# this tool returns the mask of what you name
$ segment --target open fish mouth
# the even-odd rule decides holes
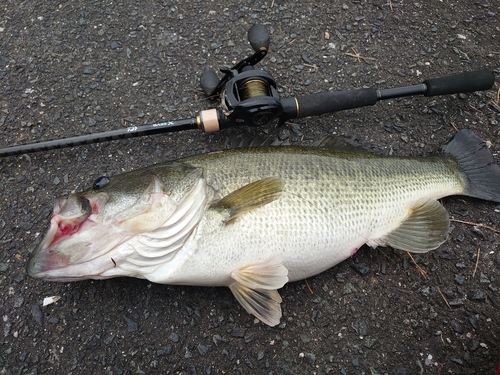
[[[70,239],[81,230],[87,230],[96,225],[94,217],[100,206],[95,200],[74,194],[69,194],[68,197],[59,197],[55,199],[53,214],[50,222],[50,226],[41,243],[37,245],[30,258],[27,265],[27,272],[30,277],[54,281],[75,281],[88,278],[88,273],[101,272],[81,265],[89,262],[86,256],[89,252],[81,251],[86,248],[90,248],[93,243],[75,242],[71,243],[75,251],[65,252],[58,250],[60,244]],[[77,260],[81,257],[81,263]],[[96,262],[92,262],[94,268]]]

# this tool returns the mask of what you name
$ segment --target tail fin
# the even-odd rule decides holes
[[[458,132],[447,145],[442,148],[443,152],[452,156],[457,160],[460,170],[465,176],[468,183],[464,194],[473,197],[496,202],[500,202],[500,166],[494,163],[493,157],[491,153],[484,142],[469,130],[465,129]]]

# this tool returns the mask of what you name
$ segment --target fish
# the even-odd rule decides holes
[[[457,194],[500,203],[500,170],[486,144],[469,130],[460,130],[438,153],[417,157],[400,157],[375,154],[358,148],[343,147],[328,137],[314,146],[276,146],[235,148],[169,161],[110,177],[103,176],[95,180],[92,187],[82,192],[56,198],[53,213],[47,233],[31,254],[27,264],[27,274],[33,278],[61,282],[89,279],[105,279],[123,276],[141,278],[161,284],[228,287],[244,309],[269,326],[278,325],[282,316],[280,290],[286,283],[314,276],[353,256],[361,246],[385,246],[416,253],[423,253],[436,249],[448,239],[451,219],[438,199]]]

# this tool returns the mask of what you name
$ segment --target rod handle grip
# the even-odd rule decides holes
[[[280,121],[285,121],[294,118],[301,118],[355,108],[374,105],[377,101],[377,91],[373,88],[360,89],[343,91],[335,91],[282,99],[283,113]]]
[[[483,70],[479,71],[466,72],[439,78],[425,80],[424,83],[427,87],[427,90],[424,95],[428,97],[432,96],[453,94],[470,92],[488,90],[493,86],[495,79],[494,73],[492,71]]]

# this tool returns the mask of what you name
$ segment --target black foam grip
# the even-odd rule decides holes
[[[296,98],[298,106],[297,112],[291,116],[286,116],[289,118],[300,118],[324,114],[342,110],[374,105],[377,101],[377,94],[375,88],[366,88],[368,89],[363,89],[343,91],[336,91],[309,95]]]
[[[491,88],[493,86],[495,79],[493,72],[485,70],[482,71],[466,72],[459,74],[438,78],[426,80],[424,83],[427,87],[427,92],[423,95],[428,96],[444,95],[469,92],[486,90]]]

